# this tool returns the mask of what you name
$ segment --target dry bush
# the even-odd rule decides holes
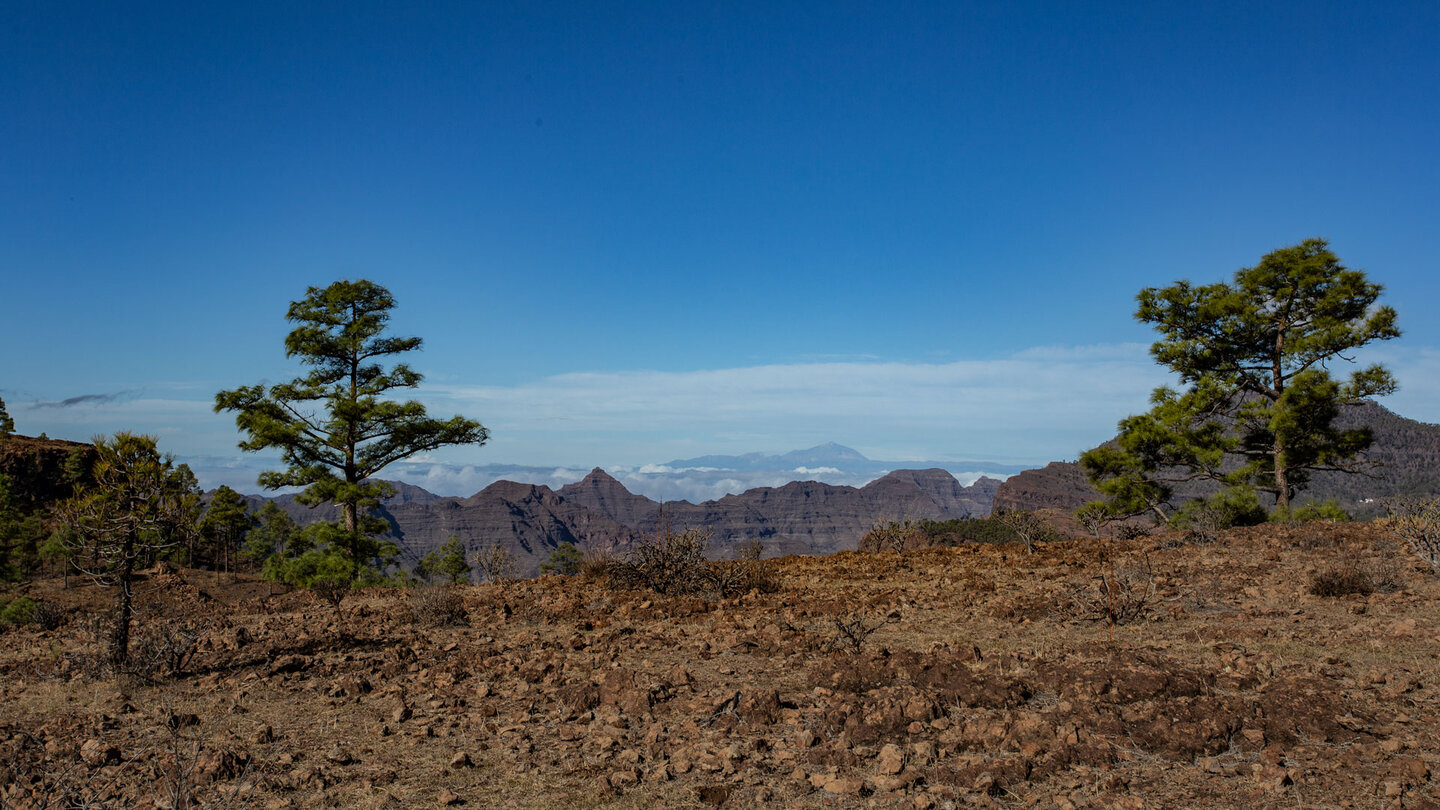
[[[1390,516],[1382,522],[1394,534],[1406,541],[1411,548],[1436,574],[1440,574],[1440,498],[1426,498],[1413,497],[1400,499],[1390,504]]]
[[[49,602],[39,601],[36,605],[32,618],[38,628],[45,631],[51,631],[59,628],[64,622],[65,616],[62,610]]]
[[[84,651],[71,659],[74,668],[94,677],[107,677],[120,674],[153,681],[184,674],[199,645],[202,634],[195,622],[161,621],[141,626],[129,645],[128,653],[123,661],[116,662],[109,647],[114,624],[114,609],[89,615],[86,626],[90,642]]]
[[[1096,538],[1100,537],[1105,526],[1114,519],[1105,502],[1094,501],[1086,504],[1075,511],[1074,516],[1087,533]]]
[[[773,593],[780,590],[781,582],[778,570],[772,561],[764,561],[757,558],[731,561],[709,563],[716,590],[723,596],[733,596],[754,591],[761,593]]]
[[[514,554],[497,541],[490,548],[475,552],[473,559],[474,565],[484,581],[494,584],[503,584],[512,580],[516,577],[517,562]]]
[[[751,539],[741,543],[736,546],[736,559],[744,561],[758,561],[762,558],[764,547],[763,542],[758,539]]]
[[[695,595],[716,589],[715,574],[705,555],[705,549],[712,535],[711,529],[688,529],[681,532],[665,530],[635,546],[621,558],[612,562],[608,571],[610,582],[617,587],[653,590],[666,595]]]
[[[831,617],[837,633],[828,646],[831,651],[845,650],[854,653],[859,653],[870,636],[884,625],[884,619],[871,620],[864,612],[842,616]]]
[[[330,604],[338,614],[341,605],[351,589],[350,581],[342,579],[326,577],[318,579],[311,584],[309,589],[315,597]]]
[[[930,545],[928,536],[916,522],[911,520],[891,520],[884,523],[879,522],[860,539],[858,549],[867,552],[895,551],[900,553]]]
[[[1151,533],[1151,529],[1141,524],[1131,523],[1123,523],[1116,527],[1115,536],[1117,540],[1128,541],[1148,537]]]
[[[1051,539],[1054,535],[1052,527],[1042,516],[1035,512],[1026,510],[1013,510],[999,513],[995,516],[1000,522],[1013,531],[1025,546],[1028,552],[1033,554],[1036,543]]]
[[[1072,610],[1077,618],[1088,621],[1104,621],[1112,625],[1123,625],[1143,618],[1155,593],[1154,578],[1147,555],[1142,564],[1128,563],[1117,566],[1111,563],[1107,571],[1096,576],[1091,584],[1074,587],[1071,592]]]
[[[144,627],[133,645],[125,667],[126,673],[150,679],[179,676],[184,673],[197,648],[202,634],[193,622],[161,622]]]
[[[1376,588],[1369,571],[1354,561],[1344,561],[1330,566],[1315,574],[1310,583],[1309,592],[1317,596],[1326,597],[1341,597],[1349,595],[1370,595]]]
[[[613,554],[609,550],[593,548],[585,552],[579,564],[578,573],[581,578],[587,581],[594,581],[609,578],[611,567],[615,561]]]
[[[449,627],[466,626],[469,622],[469,615],[459,590],[453,587],[439,586],[422,588],[412,592],[409,599],[411,611],[417,622],[430,627]]]

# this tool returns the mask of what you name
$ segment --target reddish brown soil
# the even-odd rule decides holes
[[[0,807],[62,806],[62,797],[99,806],[314,807],[753,807],[1440,807],[1440,582],[1392,540],[1370,527],[1305,525],[1235,530],[1209,546],[1177,545],[1167,536],[1110,545],[1078,541],[1048,546],[1032,556],[1009,546],[781,560],[782,590],[716,602],[610,590],[599,582],[554,577],[461,590],[467,626],[431,627],[423,597],[381,590],[354,595],[337,612],[302,593],[271,594],[263,582],[217,583],[213,574],[155,572],[144,584],[144,623],[191,621],[204,635],[184,674],[155,680],[81,674],[93,650],[83,613],[107,594],[40,582],[31,594],[70,607],[69,621],[54,631],[10,630],[0,637]],[[1319,597],[1307,592],[1315,573],[1335,564],[1358,568],[1383,585],[1369,596]],[[1099,590],[1101,577],[1121,583],[1112,602]],[[1111,628],[1109,610],[1128,620]]]

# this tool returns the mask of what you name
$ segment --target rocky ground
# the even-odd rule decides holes
[[[1394,540],[1368,525],[1299,525],[1234,530],[1209,545],[1186,544],[1176,535],[1052,544],[1029,556],[1021,548],[988,546],[779,560],[780,591],[715,601],[611,590],[601,582],[555,576],[500,586],[354,594],[339,607],[243,578],[235,583],[209,573],[153,571],[141,589],[151,678],[96,674],[88,614],[109,596],[88,586],[37,583],[29,593],[66,609],[59,627],[10,629],[0,636],[0,807],[706,807],[1440,807],[1440,581]],[[1375,592],[1337,597],[1309,593],[1316,577],[1332,573],[1367,576]],[[182,649],[187,627],[200,637],[193,658],[162,655]]]

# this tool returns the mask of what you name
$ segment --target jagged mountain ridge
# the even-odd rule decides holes
[[[467,498],[437,497],[414,485],[397,486],[397,495],[383,502],[378,513],[392,525],[389,537],[401,545],[401,562],[408,567],[455,534],[469,550],[480,550],[499,543],[515,554],[521,573],[532,573],[565,541],[585,550],[621,551],[663,526],[677,530],[695,527],[712,529],[711,557],[733,557],[737,545],[760,540],[768,557],[794,553],[823,554],[855,547],[861,536],[878,522],[896,519],[942,519],[988,514],[998,480],[985,477],[966,488],[944,469],[895,471],[860,488],[807,481],[754,489],[695,505],[685,501],[658,502],[630,492],[606,471],[596,468],[586,478],[555,491],[544,485],[499,481]],[[335,506],[306,507],[287,495],[273,499],[301,524],[338,518]]]

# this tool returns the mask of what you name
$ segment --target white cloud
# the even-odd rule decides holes
[[[551,454],[561,449],[568,437],[609,436],[620,453],[611,463],[642,464],[673,456],[668,447],[702,445],[707,453],[790,450],[830,440],[851,444],[872,457],[955,458],[978,455],[1029,460],[1072,454],[1110,436],[1118,419],[1144,409],[1151,389],[1169,380],[1137,344],[1121,346],[1035,349],[997,360],[925,363],[837,362],[761,366],[681,372],[639,371],[565,374],[510,387],[462,386],[428,390],[428,399],[438,411],[477,414],[495,433],[497,444],[506,434]],[[739,444],[736,435],[770,437],[771,447]]]

